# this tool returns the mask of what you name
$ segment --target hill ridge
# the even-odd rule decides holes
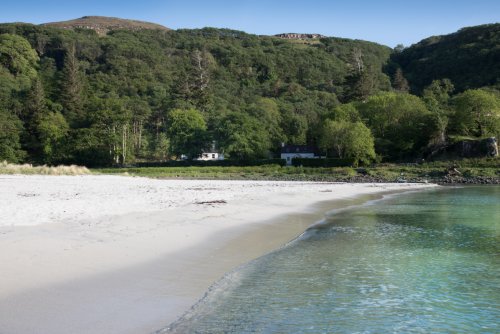
[[[129,19],[124,19],[115,17],[95,16],[89,15],[91,16],[84,16],[80,18],[64,21],[52,22],[41,24],[43,26],[50,26],[65,29],[75,29],[79,28],[84,29],[90,29],[95,31],[100,35],[106,35],[109,31],[122,29],[131,30],[141,30],[145,29],[154,30],[160,30],[169,31],[170,29],[160,24],[137,20]]]

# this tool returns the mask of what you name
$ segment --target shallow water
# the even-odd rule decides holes
[[[169,331],[181,333],[500,333],[500,187],[486,187],[444,188],[400,195],[347,210],[334,212],[323,223],[312,228],[286,247],[251,262],[223,278],[194,309],[172,326]]]

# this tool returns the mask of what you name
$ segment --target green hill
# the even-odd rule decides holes
[[[455,33],[447,35],[430,37],[393,55],[393,59],[402,69],[414,92],[420,92],[426,86],[430,84],[433,80],[447,78],[451,80],[457,91],[494,85],[499,83],[500,73],[500,23],[464,28]]]
[[[435,96],[419,97],[406,94],[403,84],[392,88],[386,69],[399,64],[416,91],[434,79],[451,78],[459,89],[494,84],[498,77],[498,39],[498,25],[468,28],[456,34],[462,36],[466,31],[475,36],[465,56],[451,56],[464,51],[454,49],[447,36],[426,40],[395,55],[390,48],[372,42],[314,35],[314,39],[303,40],[254,35],[239,31],[212,28],[171,30],[143,22],[99,17],[85,17],[77,20],[43,25],[13,23],[0,25],[0,160],[46,163],[76,163],[91,166],[175,159],[184,154],[194,157],[204,148],[210,148],[215,144],[228,158],[244,160],[266,158],[279,152],[281,143],[319,145],[331,156],[347,157],[367,153],[366,160],[373,159],[375,152],[385,160],[415,160],[438,133],[441,139],[446,133],[445,125],[452,126],[455,135],[489,135],[497,130],[496,120],[478,125],[467,117],[469,101],[474,98],[485,99],[493,109],[498,101],[487,92],[472,93],[460,99],[460,118],[453,119],[453,107],[448,103],[449,96],[435,89]],[[357,147],[340,147],[334,134],[326,141],[326,130],[332,130],[347,138],[343,144],[356,142]],[[426,63],[423,69],[416,65]]]

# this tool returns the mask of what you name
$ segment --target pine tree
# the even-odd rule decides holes
[[[63,107],[63,111],[66,118],[72,127],[78,127],[82,123],[84,118],[83,113],[82,88],[82,84],[80,75],[78,59],[76,57],[75,45],[73,43],[66,51],[64,63],[63,75],[61,83],[61,103]]]
[[[394,75],[393,82],[393,86],[395,90],[401,92],[405,92],[405,93],[409,92],[409,86],[408,82],[404,76],[402,71],[401,68],[398,68],[395,73]]]
[[[369,67],[367,67],[363,69],[362,68],[361,72],[356,71],[352,73],[346,79],[346,85],[344,97],[344,102],[356,101],[364,101],[371,95],[375,92],[376,81],[375,80],[374,75]]]
[[[28,125],[30,124],[46,111],[46,106],[44,90],[41,82],[38,78],[34,78],[30,91],[28,92],[24,111],[22,117],[23,121]]]
[[[41,119],[47,111],[47,107],[43,87],[39,78],[34,78],[31,88],[27,95],[27,97],[22,115],[22,120],[25,126],[26,132],[23,139],[23,146],[28,153],[38,161],[41,157],[40,135],[38,130],[39,126],[38,126]]]

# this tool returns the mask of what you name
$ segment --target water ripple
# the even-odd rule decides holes
[[[500,187],[472,187],[468,188],[453,188],[395,197],[366,207],[342,211],[320,226],[308,230],[301,239],[280,250],[252,262],[238,271],[227,276],[191,311],[165,331],[177,333],[432,333],[499,333],[500,329]]]

